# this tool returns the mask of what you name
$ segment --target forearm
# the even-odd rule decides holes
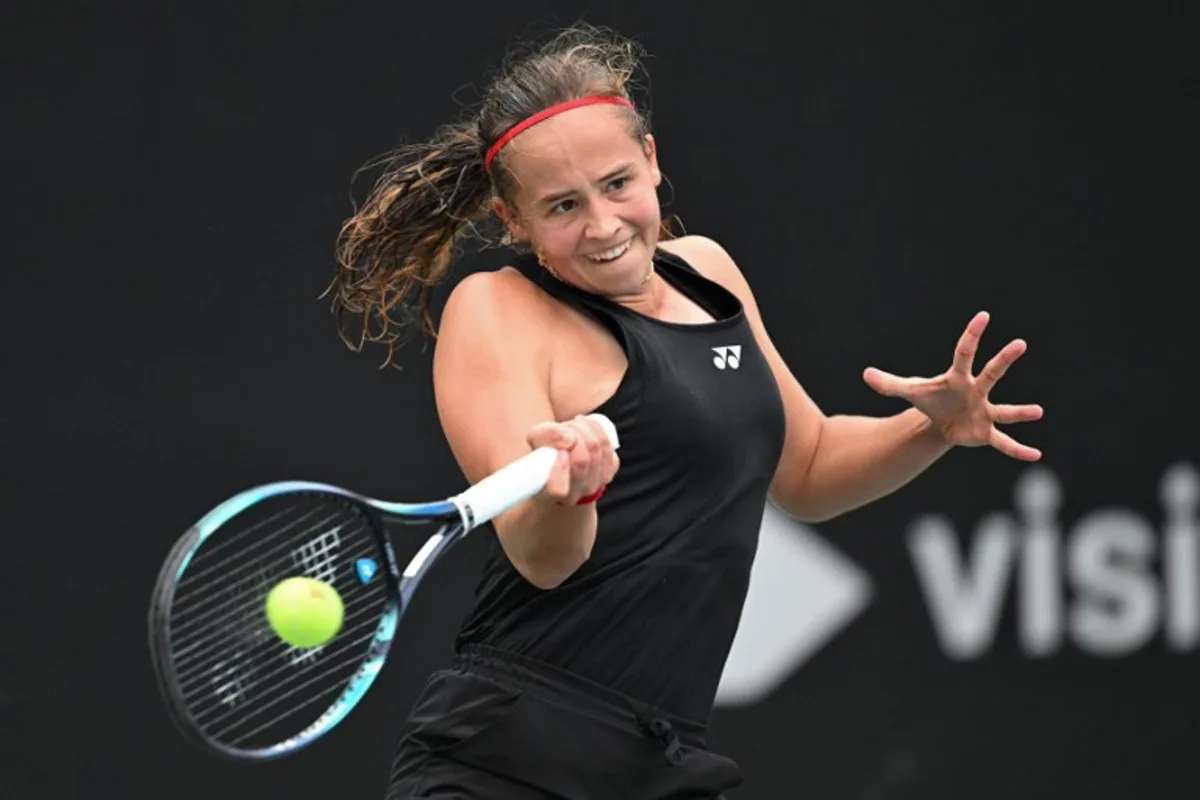
[[[834,416],[824,419],[810,465],[799,485],[792,487],[773,487],[773,498],[786,512],[810,521],[821,521],[832,518],[886,496],[908,483],[949,450],[949,446],[931,425],[927,417],[914,408],[890,417]]]
[[[595,539],[597,527],[596,505],[559,505],[553,500],[539,494],[493,521],[506,554],[517,570],[534,585],[544,589],[554,588],[576,571],[590,556]]]

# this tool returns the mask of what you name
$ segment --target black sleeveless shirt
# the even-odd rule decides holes
[[[776,381],[756,342],[740,301],[720,285],[705,278],[679,257],[658,249],[655,259],[657,274],[713,316],[714,323],[683,324],[660,321],[557,280],[529,258],[518,259],[514,266],[552,296],[595,317],[610,330],[625,352],[629,365],[614,395],[594,410],[611,418],[619,433],[621,467],[597,505],[598,529],[591,557],[560,586],[546,591],[531,585],[513,568],[494,537],[473,607],[460,631],[457,644],[484,644],[549,663],[684,718],[706,722],[742,611],[768,490],[780,457],[785,430],[784,412]]]

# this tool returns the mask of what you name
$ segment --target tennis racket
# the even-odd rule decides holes
[[[189,740],[234,760],[262,761],[294,753],[334,729],[360,701],[385,663],[399,623],[421,581],[435,563],[467,533],[542,490],[558,455],[554,448],[538,448],[451,498],[427,503],[384,502],[331,485],[299,481],[271,483],[241,492],[212,509],[177,541],[159,572],[149,612],[150,652],[159,687],[174,722]],[[319,647],[296,649],[279,638],[266,621],[265,600],[273,586],[291,576],[306,576],[330,583],[343,598],[344,619],[336,636]],[[401,570],[386,523],[406,523],[417,537],[437,527]],[[616,428],[602,415],[593,415],[617,448]]]

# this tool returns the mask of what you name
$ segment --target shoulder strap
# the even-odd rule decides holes
[[[660,247],[656,249],[655,260],[658,265],[667,264],[694,275],[699,275],[699,272],[681,257]]]
[[[510,263],[530,281],[553,297],[570,306],[588,314],[605,326],[619,342],[629,358],[628,334],[620,321],[618,313],[620,307],[603,297],[597,296],[566,283],[553,276],[550,272],[539,264],[535,255],[531,253],[521,253]]]
[[[717,320],[727,319],[738,315],[743,310],[741,301],[723,286],[704,276],[683,258],[660,247],[656,250],[655,265],[676,288],[707,311]]]
[[[612,330],[619,340],[625,341],[625,324],[634,323],[642,318],[605,297],[592,294],[560,280],[539,264],[534,254],[521,254],[512,264],[525,276],[552,296],[571,306],[588,312]],[[722,286],[704,276],[680,256],[658,248],[654,257],[656,267],[666,280],[707,311],[718,321],[739,315],[743,309],[740,300]]]

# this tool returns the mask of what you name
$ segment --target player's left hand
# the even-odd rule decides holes
[[[933,378],[900,377],[869,366],[863,373],[864,381],[879,394],[904,399],[926,415],[949,444],[970,447],[988,445],[1011,457],[1026,461],[1040,460],[1040,450],[1025,445],[998,429],[996,425],[1034,421],[1043,418],[1043,409],[1036,404],[1013,405],[991,403],[989,394],[1008,369],[1026,350],[1026,343],[1019,339],[1011,341],[985,365],[978,376],[972,375],[973,363],[983,333],[989,321],[988,312],[979,312],[969,323],[959,340],[952,365],[945,373]]]

